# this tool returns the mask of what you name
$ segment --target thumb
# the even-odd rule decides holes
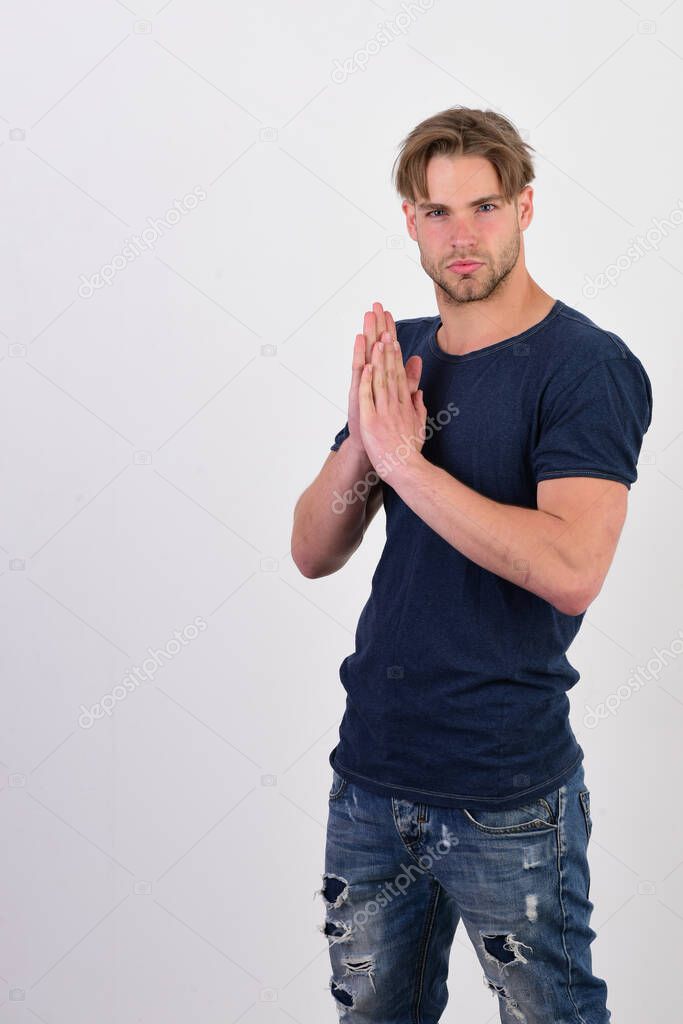
[[[412,398],[416,411],[422,412],[422,411],[426,412],[426,407],[424,403],[423,396],[423,389],[417,389],[412,396]]]
[[[427,410],[423,398],[423,390],[421,389],[415,392],[412,396],[414,409],[420,420],[422,428],[425,426],[427,417]]]
[[[411,395],[415,393],[417,389],[421,374],[422,366],[422,357],[415,355],[410,357],[406,363],[405,368],[406,375],[409,391]]]

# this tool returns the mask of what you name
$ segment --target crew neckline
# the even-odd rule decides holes
[[[452,363],[461,363],[492,354],[506,348],[511,345],[524,340],[543,328],[560,313],[565,304],[558,298],[548,312],[545,317],[519,334],[473,351],[461,354],[443,352],[436,339],[437,333],[442,324],[440,314],[436,316],[428,337],[429,350],[440,359]]]

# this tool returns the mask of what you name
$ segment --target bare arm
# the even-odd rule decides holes
[[[347,438],[336,452],[330,452],[315,480],[301,495],[295,507],[291,543],[292,558],[302,574],[308,578],[317,578],[337,572],[358,548],[372,519],[381,505],[383,498],[381,480],[368,488],[368,474],[371,481],[375,475],[372,465],[363,451],[353,447]]]
[[[378,303],[373,303],[373,310],[365,313],[363,333],[356,335],[353,353],[348,419],[349,436],[344,440],[337,451],[331,451],[313,483],[302,494],[295,505],[291,544],[291,553],[295,563],[305,577],[314,578],[332,574],[344,565],[359,546],[366,530],[383,501],[382,486],[360,440],[358,390],[363,369],[380,334],[387,329],[395,339],[398,332],[393,316]],[[410,395],[416,392],[421,371],[422,357],[412,356],[405,367]]]

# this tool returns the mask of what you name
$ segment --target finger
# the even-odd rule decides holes
[[[367,424],[369,418],[375,411],[372,389],[372,383],[373,365],[369,363],[364,366],[361,376],[359,387],[359,411],[361,422]]]
[[[352,384],[357,386],[359,382],[365,362],[365,338],[363,334],[357,334],[355,337],[352,361]]]
[[[373,311],[375,314],[377,326],[377,336],[379,339],[387,328],[386,317],[381,303],[375,302],[373,305]]]
[[[390,333],[393,339],[398,339],[397,328],[394,319],[392,315],[389,311],[385,309],[384,313],[386,321],[386,328]]]
[[[379,340],[373,349],[371,362],[372,368],[372,392],[376,410],[380,414],[384,414],[387,409],[387,386],[385,364],[385,357],[383,349],[383,343]]]
[[[357,409],[358,391],[363,368],[365,364],[365,339],[363,334],[357,334],[355,338],[353,351],[351,380],[349,390],[349,415],[351,415],[353,409]]]
[[[399,342],[395,339],[389,344],[394,350],[394,368],[398,401],[402,403],[410,403],[410,393],[406,377],[404,364]]]
[[[384,362],[386,381],[387,400],[389,404],[396,404],[404,399],[399,398],[399,374],[402,369],[402,362],[399,354],[395,348],[394,342],[391,338],[387,330],[381,336],[383,346]]]
[[[377,330],[377,322],[375,312],[366,312],[364,318],[364,323],[363,332],[366,340],[365,363],[371,362],[372,352],[378,337]]]

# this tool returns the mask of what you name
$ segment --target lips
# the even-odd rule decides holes
[[[450,265],[449,265],[448,269],[456,272],[466,273],[474,270],[483,264],[478,261],[456,261]]]

